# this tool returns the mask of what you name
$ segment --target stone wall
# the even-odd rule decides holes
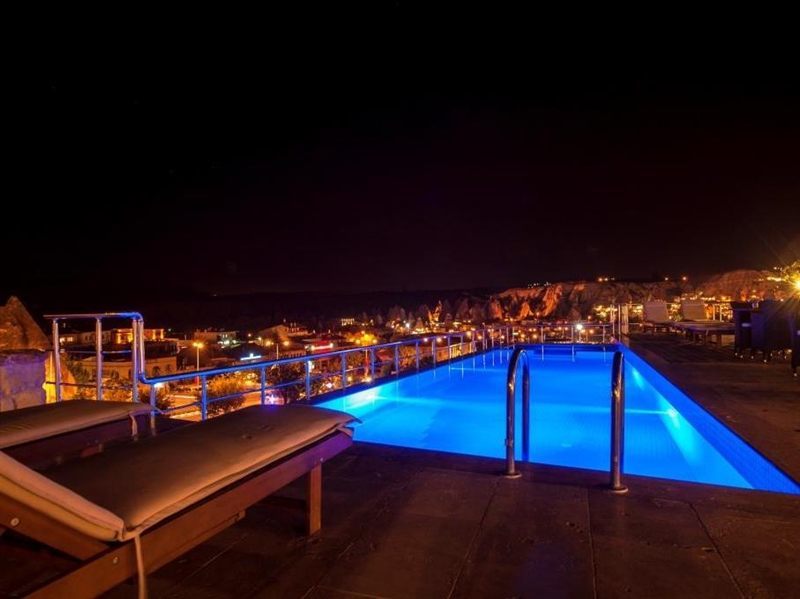
[[[45,380],[45,366],[47,359],[47,353],[39,350],[16,350],[12,351],[0,351],[0,411],[6,411],[45,403],[45,391],[43,387]]]

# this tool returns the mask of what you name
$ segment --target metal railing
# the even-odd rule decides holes
[[[618,338],[616,322],[598,322],[588,321],[566,322],[553,321],[555,322],[541,322],[534,324],[522,324],[513,326],[514,342],[537,343],[558,343],[567,344],[598,343],[603,344],[611,342]]]
[[[307,401],[313,396],[313,382],[329,379],[338,379],[339,385],[332,383],[323,393],[359,388],[373,384],[376,380],[376,368],[389,368],[388,376],[397,376],[401,373],[404,360],[412,365],[405,371],[419,371],[426,359],[435,366],[466,355],[488,350],[498,345],[506,348],[513,338],[510,327],[488,327],[480,330],[432,335],[370,346],[348,348],[317,354],[271,360],[150,377],[146,376],[142,352],[139,357],[138,382],[150,386],[150,403],[156,411],[157,390],[160,385],[194,379],[199,380],[200,394],[198,400],[166,409],[161,412],[173,412],[194,407],[199,408],[201,420],[208,417],[209,405],[259,391],[261,404],[267,403],[267,392],[290,387],[300,387],[303,391],[296,400]],[[258,373],[259,388],[218,397],[209,397],[208,382],[212,377],[230,374],[247,372]],[[269,383],[268,372],[273,369],[301,364],[303,368],[303,375],[292,380]],[[348,367],[348,356],[363,354],[366,358],[366,365]],[[315,369],[316,365],[339,361],[338,368],[325,370]],[[392,358],[387,360],[377,359],[379,350],[392,350]],[[400,348],[414,346],[413,354],[401,359]],[[134,337],[143,339],[143,321],[139,320],[133,325],[140,330]],[[348,383],[356,378],[358,372],[363,372],[361,382]],[[138,351],[143,352],[143,345],[139,342]]]
[[[268,391],[301,385],[304,392],[297,399],[308,400],[313,394],[312,383],[324,379],[339,378],[338,389],[342,391],[355,386],[363,387],[372,383],[376,378],[376,368],[398,376],[402,371],[419,370],[428,363],[434,366],[462,356],[514,344],[513,326],[487,327],[465,331],[433,334],[389,343],[349,348],[325,353],[259,361],[211,369],[187,371],[159,376],[148,376],[145,366],[144,321],[140,312],[120,312],[51,314],[44,316],[52,320],[55,377],[45,382],[54,386],[57,401],[64,399],[63,392],[65,387],[94,388],[96,400],[103,400],[103,355],[129,353],[131,357],[131,397],[133,401],[139,401],[139,384],[149,386],[149,400],[154,412],[176,412],[194,407],[199,409],[201,418],[208,418],[208,404],[239,397],[259,390],[261,403],[266,403]],[[95,351],[75,350],[63,350],[60,341],[60,324],[68,320],[95,320]],[[199,382],[199,398],[195,401],[162,410],[157,409],[158,388],[163,384],[192,380]],[[208,383],[211,378],[219,375],[253,372],[259,375],[259,387],[217,397],[209,397]],[[67,353],[95,354],[94,383],[64,381],[62,353]],[[108,319],[129,319],[131,323],[131,348],[127,350],[103,350],[103,321]],[[270,383],[266,374],[270,369],[303,364],[303,376],[294,380]],[[314,370],[313,365],[337,360],[341,363],[335,372]],[[348,358],[361,352],[365,356],[364,366],[349,367]],[[380,359],[379,351],[388,349],[393,351],[392,359]],[[413,354],[401,356],[401,347],[414,346]],[[322,392],[337,390],[335,384],[328,384]],[[357,382],[358,372],[362,373],[361,380]],[[120,386],[108,387],[118,391]]]
[[[611,391],[611,427],[610,460],[610,490],[615,493],[626,493],[628,489],[622,482],[622,476],[624,452],[625,387],[624,368],[624,355],[618,350],[614,355],[612,368]]]
[[[523,373],[522,386],[522,460],[529,461],[530,457],[530,369],[525,347],[518,347],[513,352],[509,361],[506,390],[506,468],[503,476],[510,478],[519,478],[522,474],[516,469],[515,454],[515,446],[516,424],[515,420],[516,404],[516,381],[518,368],[521,360]],[[615,351],[613,359],[611,381],[610,475],[609,490],[614,493],[623,494],[629,490],[622,482],[624,447],[625,399],[624,354],[620,351]]]
[[[60,330],[60,321],[73,320],[95,320],[95,352],[90,352],[96,355],[95,363],[96,374],[95,379],[96,400],[103,400],[103,386],[102,380],[103,356],[110,353],[121,353],[117,351],[108,352],[103,350],[103,320],[114,319],[131,319],[132,333],[131,350],[123,350],[131,355],[131,373],[137,372],[140,364],[143,364],[143,355],[138,352],[137,348],[138,344],[136,322],[143,322],[141,314],[137,312],[108,312],[104,313],[72,314],[74,313],[45,315],[45,318],[52,320],[53,351],[54,361],[54,381],[45,381],[49,384],[53,384],[55,388],[56,401],[63,401],[63,386],[84,387],[92,386],[80,383],[67,383],[63,381],[61,357]],[[132,401],[138,401],[138,388],[137,384],[132,384]]]
[[[515,437],[516,427],[515,422],[516,400],[516,379],[519,362],[522,360],[523,369],[522,390],[522,459],[526,461],[529,459],[530,428],[530,368],[525,348],[520,347],[515,349],[510,359],[508,368],[506,394],[506,470],[504,475],[509,478],[518,478],[522,474],[516,469],[515,458]]]

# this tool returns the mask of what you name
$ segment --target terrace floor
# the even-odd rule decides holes
[[[498,476],[500,461],[358,443],[325,466],[323,529],[314,539],[303,538],[303,515],[281,500],[269,499],[249,510],[246,518],[149,577],[151,596],[176,598],[269,597],[339,598],[376,597],[793,597],[800,586],[800,497],[627,476],[630,493],[619,497],[605,492],[603,473],[522,464],[523,478],[511,481]],[[728,350],[687,344],[673,337],[636,337],[630,343],[655,366],[797,480],[800,476],[800,388],[786,363],[761,364],[733,361]],[[47,577],[65,566],[67,561],[5,538],[0,544],[0,593],[24,592],[23,582]],[[108,594],[112,599],[136,596],[136,585],[128,582]],[[293,485],[280,494],[285,497],[302,497],[302,485]]]

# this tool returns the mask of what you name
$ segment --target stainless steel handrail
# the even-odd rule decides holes
[[[506,471],[504,475],[509,478],[518,478],[522,474],[516,469],[514,452],[515,440],[515,413],[516,377],[518,364],[521,358],[523,363],[522,400],[522,418],[523,422],[522,441],[523,450],[521,455],[526,462],[529,458],[530,426],[530,368],[525,348],[519,346],[512,354],[509,364],[507,378],[506,409]]]
[[[624,366],[625,365],[624,356],[621,351],[615,351],[613,360],[611,386],[611,432],[610,455],[610,491],[621,494],[626,493],[628,489],[622,482],[622,476],[624,452],[625,387]]]
[[[138,400],[138,383],[150,386],[149,400],[156,414],[157,385],[165,383],[195,379],[201,383],[201,399],[185,406],[197,405],[204,417],[207,413],[207,405],[223,398],[209,398],[207,388],[202,392],[210,377],[238,372],[260,372],[261,403],[267,403],[267,390],[293,385],[304,386],[306,399],[312,394],[311,381],[339,376],[337,372],[312,373],[313,362],[340,358],[341,391],[347,390],[349,373],[364,369],[364,379],[358,383],[369,384],[375,380],[376,368],[391,364],[395,375],[400,375],[400,347],[412,345],[415,354],[406,356],[404,360],[410,359],[419,371],[421,358],[425,357],[436,366],[439,362],[479,351],[478,341],[482,342],[483,351],[493,349],[497,344],[510,348],[515,347],[519,330],[526,331],[526,326],[492,326],[450,333],[435,333],[394,342],[342,349],[320,354],[286,357],[281,359],[252,361],[246,364],[183,372],[149,377],[145,368],[144,341],[144,320],[139,312],[107,312],[85,314],[55,314],[46,316],[52,319],[55,353],[55,381],[47,383],[55,385],[57,397],[60,401],[62,387],[69,384],[62,382],[59,340],[59,320],[78,319],[94,319],[96,323],[96,335],[97,371],[102,372],[103,353],[110,353],[102,350],[102,320],[113,318],[130,318],[132,325],[131,371],[136,374],[131,384],[133,400]],[[269,384],[266,375],[267,369],[292,364],[303,365],[305,374],[293,382]],[[347,355],[365,352],[365,362],[363,367],[348,368]],[[375,354],[380,349],[393,349],[394,357],[384,360]],[[103,386],[101,381],[95,381],[98,399],[102,398]],[[524,417],[528,418],[528,409],[526,405]],[[559,329],[568,327],[559,324]]]
[[[312,377],[310,365],[314,362],[338,357],[342,362],[342,386],[340,391],[344,391],[347,387],[346,373],[357,369],[347,369],[346,356],[355,353],[367,352],[370,357],[368,366],[363,366],[370,376],[365,378],[364,383],[372,383],[375,378],[375,350],[387,348],[394,348],[396,352],[400,346],[414,346],[416,368],[419,369],[420,357],[423,353],[421,343],[431,343],[429,357],[432,357],[434,366],[440,363],[436,354],[449,348],[447,360],[452,359],[452,348],[457,346],[463,349],[465,345],[474,349],[473,353],[477,352],[477,348],[472,341],[463,342],[463,333],[441,333],[422,338],[414,338],[388,343],[357,347],[310,355],[284,358],[273,360],[254,361],[247,364],[190,371],[153,377],[148,377],[146,373],[141,339],[143,339],[143,320],[135,321],[136,336],[139,340],[139,362],[138,379],[140,383],[150,386],[150,400],[154,414],[157,410],[156,405],[157,385],[169,382],[199,378],[201,383],[201,397],[199,401],[182,406],[198,405],[203,419],[207,417],[207,405],[222,398],[208,398],[207,383],[209,377],[237,372],[260,371],[262,405],[266,401],[266,390],[280,387],[275,384],[271,385],[267,384],[266,375],[267,368],[292,364],[303,364],[305,373],[302,377],[279,386],[304,385],[307,399],[311,397],[311,385]],[[491,332],[502,328],[488,327],[477,331],[471,331],[472,337],[481,332],[484,337]],[[460,342],[453,345],[452,338],[459,338]],[[446,341],[446,346],[438,346],[439,341]],[[390,364],[395,360],[387,360],[380,363]],[[337,373],[326,373],[326,376],[335,376]]]
[[[93,319],[121,318],[124,319],[130,319],[132,318],[141,319],[142,315],[138,312],[132,311],[127,311],[123,312],[86,313],[46,314],[43,317],[47,319],[68,320]]]
[[[56,401],[62,401],[62,373],[59,325],[59,320],[95,320],[96,383],[95,384],[97,400],[101,401],[103,397],[102,372],[103,365],[102,324],[103,319],[130,319],[133,335],[131,344],[132,362],[132,372],[138,372],[137,363],[144,360],[137,360],[137,323],[143,320],[141,314],[137,312],[130,311],[126,312],[110,312],[77,314],[73,313],[59,314],[48,314],[44,317],[52,320],[53,350]],[[138,385],[132,379],[131,392],[133,401],[138,401]]]
[[[374,350],[412,345],[419,345],[420,339],[415,338],[406,340],[368,346],[362,346],[322,353],[271,360],[255,361],[246,364],[187,371],[154,377],[148,377],[141,365],[139,371],[139,379],[142,384],[148,385],[194,378],[198,376],[210,376],[257,369],[258,368],[310,362],[366,351],[374,352]],[[449,338],[451,336],[442,334],[437,336]],[[448,346],[444,346],[437,349],[441,351]]]

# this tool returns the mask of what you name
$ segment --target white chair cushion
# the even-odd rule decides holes
[[[683,300],[681,303],[681,314],[684,320],[688,320],[699,321],[708,320],[706,313],[705,304],[702,300]]]
[[[122,538],[125,528],[123,520],[118,516],[86,499],[17,461],[0,450],[0,492],[78,531],[95,538],[106,541]]]
[[[165,434],[116,447],[91,457],[57,466],[46,473],[50,479],[121,518],[125,524],[125,538],[194,503],[229,484],[336,431],[352,432],[345,426],[355,418],[342,412],[303,405],[286,406],[253,406],[201,423],[189,425]]]
[[[648,322],[659,323],[666,323],[670,321],[666,302],[661,299],[643,303],[643,319]]]

